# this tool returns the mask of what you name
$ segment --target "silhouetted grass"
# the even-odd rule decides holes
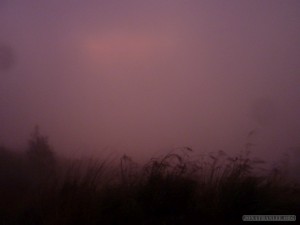
[[[153,224],[241,224],[242,215],[277,214],[297,214],[300,210],[300,188],[286,178],[279,169],[262,174],[257,169],[263,162],[259,160],[250,158],[249,150],[232,158],[222,151],[202,157],[193,156],[192,149],[186,148],[150,160],[144,165],[139,165],[125,155],[121,158],[118,166],[108,162],[94,159],[70,160],[58,158],[48,144],[47,139],[41,136],[36,132],[31,139],[27,151],[23,153],[17,153],[4,147],[0,148],[0,224],[11,225],[28,224],[50,225],[54,224],[65,225],[88,224],[88,225]]]

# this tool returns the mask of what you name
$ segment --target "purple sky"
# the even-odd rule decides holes
[[[87,0],[83,1],[57,0],[48,1],[32,0],[0,0],[0,60],[7,60],[7,55],[1,46],[12,49],[14,63],[9,69],[0,66],[0,143],[12,146],[23,146],[36,123],[44,134],[48,135],[52,144],[58,151],[68,154],[124,152],[137,157],[148,156],[180,146],[190,146],[198,152],[223,149],[228,152],[237,152],[247,141],[247,134],[254,128],[256,132],[250,141],[258,145],[253,150],[256,155],[276,157],[289,148],[300,146],[300,0],[294,0],[185,0],[118,1],[110,0]]]

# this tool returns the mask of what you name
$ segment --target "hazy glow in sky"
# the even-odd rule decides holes
[[[232,0],[199,0],[105,1],[66,1],[11,0],[0,2],[0,46],[12,48],[12,65],[8,70],[0,66],[0,143],[15,146],[23,146],[35,124],[39,124],[43,133],[48,135],[53,145],[62,153],[96,153],[116,151],[138,156],[152,155],[160,151],[180,146],[189,146],[200,152],[222,149],[229,152],[239,151],[245,143],[248,132],[255,129],[256,133],[250,141],[256,144],[255,151],[258,155],[275,157],[289,148],[300,146],[300,62],[300,2],[296,0],[254,0],[250,1]],[[3,49],[0,53],[0,65],[8,58]]]
[[[87,55],[85,57],[93,63],[101,62],[102,66],[104,64],[111,66],[118,64],[126,64],[147,63],[147,60],[153,60],[159,54],[170,54],[177,47],[175,37],[171,34],[166,34],[160,33],[152,34],[151,32],[145,33],[134,33],[125,30],[121,31],[111,32],[107,34],[101,34],[95,35],[88,37],[83,46],[84,50],[85,50]]]

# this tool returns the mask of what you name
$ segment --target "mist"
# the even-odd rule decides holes
[[[196,152],[207,152],[221,149],[234,154],[243,149],[246,143],[252,142],[254,154],[272,160],[300,146],[300,63],[300,2],[296,0],[248,1],[233,0],[223,1],[137,1],[65,1],[10,0],[0,2],[0,144],[19,148],[25,144],[35,125],[39,125],[42,133],[46,134],[57,152],[66,155],[90,154],[94,155],[127,154],[137,158],[149,157],[183,146],[188,146]]]

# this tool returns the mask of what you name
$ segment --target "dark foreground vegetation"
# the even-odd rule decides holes
[[[251,158],[248,149],[235,157],[230,157],[221,151],[215,154],[211,154],[204,158],[191,157],[192,150],[188,148],[183,148],[178,152],[172,152],[159,158],[152,159],[143,166],[136,164],[128,156],[123,156],[117,166],[104,160],[68,160],[57,157],[48,144],[47,139],[36,132],[30,140],[27,150],[22,153],[17,153],[4,147],[0,147],[0,224],[7,225],[110,225],[129,224],[147,225],[242,224],[242,215],[296,215],[300,210],[300,190],[298,185],[287,179],[283,173],[278,168],[261,174],[258,169],[262,162]]]

